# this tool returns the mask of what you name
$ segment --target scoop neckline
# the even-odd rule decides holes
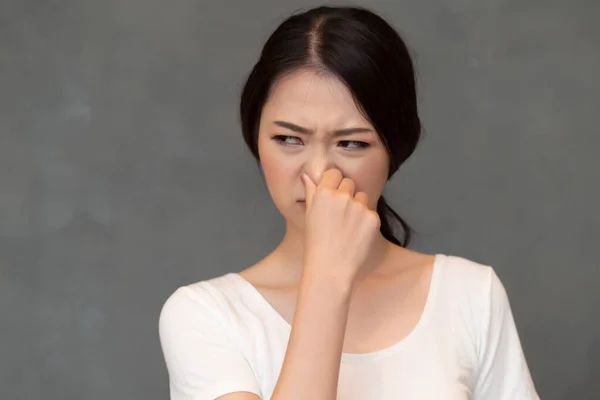
[[[406,346],[417,337],[419,333],[426,325],[432,314],[439,286],[439,281],[444,260],[447,255],[440,253],[436,253],[434,258],[428,293],[423,310],[419,319],[411,331],[401,339],[389,346],[375,351],[362,353],[342,353],[341,361],[345,363],[353,363],[379,359],[397,351]],[[269,314],[268,316],[276,320],[278,324],[287,332],[291,332],[292,326],[266,299],[257,288],[238,273],[233,272],[226,274],[238,281],[248,290],[245,292],[251,296],[262,305],[261,310]]]

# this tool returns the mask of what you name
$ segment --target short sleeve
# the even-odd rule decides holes
[[[484,316],[479,327],[478,352],[478,370],[474,400],[539,400],[527,364],[522,348],[506,291],[502,283],[492,268],[490,266],[487,294],[485,298]]]
[[[208,293],[185,286],[176,290],[167,300],[161,310],[159,321],[159,334],[161,346],[169,376],[170,400],[213,400],[228,393],[239,392],[250,392],[260,397],[259,385],[251,366],[232,340],[231,335],[222,322],[224,318],[219,314],[218,303]]]

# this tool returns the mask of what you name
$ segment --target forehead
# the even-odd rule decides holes
[[[342,123],[351,118],[354,122],[367,122],[357,107],[349,89],[335,76],[320,74],[310,71],[299,71],[284,77],[276,83],[272,89],[271,94],[265,106],[264,113],[269,114],[277,114],[284,117],[304,119],[303,118],[326,120],[336,123]]]

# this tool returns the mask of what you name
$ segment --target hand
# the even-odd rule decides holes
[[[305,188],[306,213],[305,220],[304,249],[304,269],[312,276],[323,274],[330,278],[338,279],[353,286],[357,277],[360,273],[380,228],[380,220],[377,212],[369,209],[367,193],[361,192],[355,193],[355,184],[351,179],[342,177],[342,173],[337,169],[329,169],[324,174],[318,186],[305,174],[301,175]]]

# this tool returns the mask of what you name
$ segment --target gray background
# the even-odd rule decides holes
[[[269,33],[295,9],[320,4],[316,1],[86,0],[54,1],[0,0],[0,399],[62,400],[168,399],[168,382],[157,334],[158,314],[165,299],[178,286],[245,268],[270,251],[283,233],[283,223],[242,140],[236,114],[241,84]],[[386,193],[391,202],[419,231],[414,248],[421,251],[451,253],[494,266],[507,289],[535,383],[543,399],[597,399],[600,392],[600,337],[597,244],[600,234],[600,173],[598,125],[600,82],[600,3],[596,0],[406,0],[362,2],[392,22],[410,43],[418,70],[421,108],[426,134],[416,153],[389,184]]]

